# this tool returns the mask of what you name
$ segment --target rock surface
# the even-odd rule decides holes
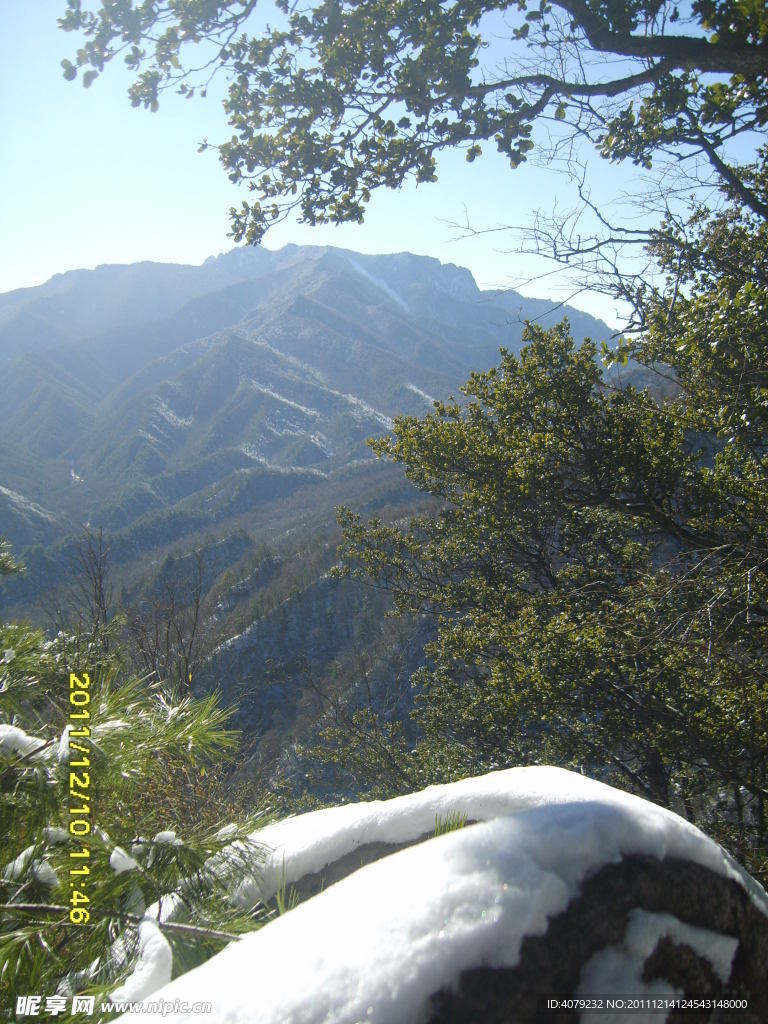
[[[554,768],[518,768],[430,789],[390,801],[355,804],[306,814],[270,826],[254,836],[268,849],[260,893],[268,900],[282,880],[310,899],[149,997],[168,1021],[193,1021],[193,1002],[211,1000],[213,1024],[360,1024],[486,1024],[575,1021],[626,1022],[626,1012],[582,1013],[572,1008],[552,1009],[549,999],[636,998],[646,1001],[631,1022],[718,1021],[760,1022],[768,1019],[768,896],[718,845],[675,814],[582,776]],[[474,821],[462,828],[434,838],[435,819],[453,812]],[[255,899],[254,883],[244,880],[234,897],[243,903]],[[747,1010],[738,1015],[715,1003],[740,999]],[[672,999],[699,999],[695,1010],[676,1010]],[[667,1013],[649,1012],[649,1000],[669,1000]],[[147,1009],[122,1016],[123,1021],[147,1020]]]
[[[456,989],[447,988],[433,995],[429,1024],[506,1024],[510,1022],[579,1021],[577,1011],[547,1012],[547,999],[555,994],[599,999],[636,994],[651,985],[660,998],[674,998],[669,987],[686,999],[704,1001],[741,1000],[749,1010],[736,1016],[738,1021],[768,1021],[768,918],[758,909],[740,885],[690,861],[674,859],[662,861],[642,856],[629,856],[590,875],[564,912],[551,919],[544,935],[525,937],[515,968],[475,968],[462,972]],[[713,1008],[679,1009],[649,1017],[670,1022],[728,1020],[734,1012]],[[640,919],[651,942],[631,941],[633,927]],[[624,1013],[600,1014],[598,1020],[620,1020]],[[717,945],[721,946],[727,964],[717,963]]]

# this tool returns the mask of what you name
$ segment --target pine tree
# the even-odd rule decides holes
[[[15,996],[94,993],[104,997],[129,975],[141,954],[140,924],[150,917],[168,949],[175,974],[206,958],[236,936],[264,922],[263,908],[248,912],[232,906],[228,898],[234,878],[259,870],[259,850],[247,838],[261,812],[256,800],[252,814],[223,830],[220,815],[231,809],[209,780],[216,780],[221,760],[237,748],[237,736],[225,727],[230,712],[220,709],[216,694],[201,700],[174,697],[167,687],[126,674],[114,624],[51,639],[22,622],[0,626],[0,949],[0,1004],[13,1007]],[[19,571],[5,543],[0,550],[3,574]]]

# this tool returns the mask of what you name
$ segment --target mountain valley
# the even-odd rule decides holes
[[[471,372],[496,364],[500,347],[519,350],[525,318],[552,325],[568,314],[575,338],[610,339],[610,328],[577,310],[550,311],[549,304],[507,291],[480,291],[468,270],[409,254],[371,256],[325,247],[286,246],[283,250],[236,249],[196,267],[145,263],[60,274],[43,286],[0,295],[0,397],[6,416],[0,451],[0,535],[6,536],[28,571],[2,584],[4,611],[48,626],[66,616],[73,580],[81,570],[83,531],[103,531],[116,607],[143,610],[173,592],[174,607],[186,605],[196,592],[201,614],[193,688],[217,687],[240,708],[236,722],[250,734],[254,761],[267,766],[313,729],[336,700],[371,701],[401,717],[409,701],[407,678],[420,663],[431,625],[382,619],[387,595],[328,576],[336,560],[335,506],[396,519],[430,505],[397,468],[374,460],[365,439],[385,434],[399,414],[423,415],[436,400],[455,394]],[[206,553],[197,584],[187,574],[193,549]]]

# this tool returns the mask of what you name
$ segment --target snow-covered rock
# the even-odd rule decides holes
[[[746,998],[752,1021],[768,1019],[768,896],[719,846],[677,815],[580,775],[553,768],[517,768],[426,790],[390,801],[353,804],[294,817],[264,829],[252,837],[270,849],[261,888],[266,899],[284,882],[314,896],[149,997],[164,1000],[164,1021],[193,1021],[180,1006],[211,1000],[213,1024],[360,1024],[423,1024],[580,1019],[577,1015],[548,1017],[547,1000],[558,997]],[[468,817],[466,827],[434,838],[435,820],[451,813]],[[236,895],[241,903],[255,898],[255,891],[244,881]],[[659,1024],[666,1015],[640,1013],[631,1019]],[[147,1021],[147,1012],[121,1016],[124,1021]],[[624,1018],[602,1012],[602,1022]]]

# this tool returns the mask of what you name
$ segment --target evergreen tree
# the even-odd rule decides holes
[[[491,768],[546,761],[574,765],[683,813],[726,843],[756,874],[764,874],[768,780],[768,479],[768,254],[766,223],[735,203],[723,212],[696,211],[683,238],[659,239],[656,255],[669,275],[667,288],[647,300],[647,333],[608,357],[618,363],[633,355],[663,387],[638,389],[602,375],[593,342],[576,349],[565,324],[550,331],[528,324],[520,357],[504,352],[499,367],[470,377],[463,402],[439,402],[426,418],[398,418],[392,436],[370,443],[379,456],[402,463],[410,480],[442,501],[443,510],[402,527],[341,512],[348,572],[392,589],[398,611],[439,615],[439,637],[427,650],[434,665],[419,673],[421,741],[413,752],[390,733],[390,750],[403,772],[424,782],[455,778]],[[382,779],[381,768],[371,763],[370,778]],[[765,188],[765,172],[754,183]]]
[[[103,997],[130,974],[141,954],[140,924],[145,914],[155,920],[175,974],[208,957],[234,936],[263,922],[263,914],[235,909],[227,898],[233,879],[259,869],[259,852],[247,838],[258,816],[258,805],[249,816],[222,795],[215,784],[221,759],[236,748],[236,735],[224,727],[229,713],[220,708],[215,694],[203,700],[171,697],[169,688],[126,674],[114,625],[100,624],[88,633],[59,634],[52,640],[23,623],[0,625],[0,966],[0,1004],[13,1007],[15,996],[96,993]],[[2,573],[19,570],[4,544]],[[240,812],[241,822],[222,831],[222,815]]]

